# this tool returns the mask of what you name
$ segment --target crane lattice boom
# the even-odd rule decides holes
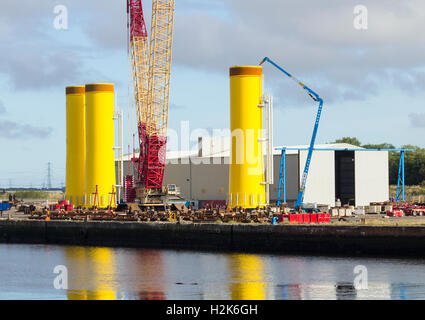
[[[148,35],[144,17],[142,4],[141,0],[127,0],[128,6],[128,16],[129,18],[128,25],[130,44],[130,54],[132,63],[133,77],[137,115],[138,126],[142,123],[146,123],[147,119],[146,108],[147,104],[146,102],[148,94],[148,81],[149,63],[148,58],[149,50]]]
[[[168,121],[171,68],[174,21],[175,0],[153,0],[152,11],[152,27],[149,42],[146,29],[141,0],[128,0],[130,40],[134,87],[137,113],[140,148],[140,153],[138,159],[133,159],[138,171],[138,185],[146,191],[162,188],[165,167]]]
[[[175,0],[153,0],[152,28],[150,44],[149,73],[149,117],[148,122],[150,126],[148,129],[148,134],[166,137],[168,124],[169,98],[172,52],[174,17],[174,12]]]

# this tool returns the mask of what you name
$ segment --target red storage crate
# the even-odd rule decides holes
[[[50,211],[57,211],[61,210],[64,206],[60,204],[51,204],[50,206],[49,204]]]
[[[74,205],[66,205],[65,208],[66,211],[69,212],[74,211]]]
[[[332,216],[328,213],[327,213],[325,214],[324,215],[324,222],[326,223],[330,223],[331,222],[330,217]]]
[[[394,216],[397,217],[403,217],[403,211],[399,210],[395,210],[394,212]]]
[[[301,215],[303,216],[303,221],[304,223],[309,224],[311,220],[310,218],[310,214],[305,214]]]
[[[318,214],[314,213],[315,214],[311,214],[310,217],[310,222],[313,223],[317,223],[318,221]]]
[[[395,210],[391,211],[387,211],[387,216],[392,217],[402,217],[404,215],[403,211],[399,210]]]
[[[318,223],[324,223],[325,218],[325,214],[321,213],[319,213],[318,216]]]
[[[298,223],[298,218],[296,214],[291,214],[290,213],[289,218],[290,223]]]
[[[303,215],[304,214],[297,214],[296,217],[297,215],[297,219],[298,223],[302,224],[303,222],[304,224]]]

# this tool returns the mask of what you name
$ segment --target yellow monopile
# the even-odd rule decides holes
[[[86,207],[96,206],[103,208],[107,207],[111,204],[115,206],[113,191],[115,192],[116,179],[115,175],[114,148],[114,84],[89,84],[85,86],[86,94],[86,193]]]
[[[66,145],[67,149],[66,172],[66,199],[70,201],[70,204],[77,206],[82,205],[83,197],[85,193],[85,181],[86,159],[85,112],[85,86],[72,86],[66,88]]]
[[[263,144],[261,140],[263,137],[263,120],[262,95],[262,67],[247,66],[239,67],[230,67],[230,119],[232,136],[231,160],[229,178],[230,176],[228,206],[233,207],[254,208],[265,205],[267,201],[265,191],[265,186],[263,150]]]

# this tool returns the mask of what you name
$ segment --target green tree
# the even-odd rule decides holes
[[[362,145],[361,147],[368,149],[395,149],[395,146],[391,144],[387,143],[383,143],[381,144],[370,144]]]
[[[406,152],[405,157],[405,169],[406,167],[405,181],[407,185],[417,185],[421,184],[424,179],[425,181],[425,149],[421,148],[417,146],[410,145],[406,145],[401,148],[411,149],[415,150],[411,152]]]
[[[390,184],[393,185],[397,184],[398,182],[399,165],[400,153],[398,152],[389,152],[389,176]]]

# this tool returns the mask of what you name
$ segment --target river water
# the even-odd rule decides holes
[[[308,256],[193,252],[185,251],[63,246],[31,245],[14,245],[0,244],[0,299],[127,299],[158,300],[162,299],[183,300],[240,300],[359,299],[425,299],[425,259],[410,259]]]

